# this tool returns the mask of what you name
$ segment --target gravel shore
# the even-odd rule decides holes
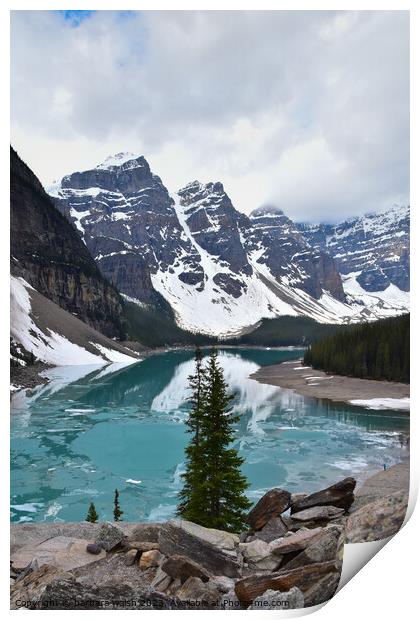
[[[329,375],[322,371],[303,366],[301,359],[290,362],[286,362],[261,368],[249,377],[259,382],[293,390],[305,396],[323,399],[327,399],[338,402],[349,402],[355,400],[386,399],[403,399],[409,397],[410,391],[409,384],[361,379],[335,375]],[[401,411],[402,414],[407,415],[409,411]]]

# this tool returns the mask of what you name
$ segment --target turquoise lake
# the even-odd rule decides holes
[[[183,467],[184,448],[188,439],[184,424],[188,411],[188,377],[193,369],[193,351],[179,350],[154,355],[137,364],[122,368],[115,365],[103,368],[78,366],[52,369],[47,372],[51,382],[30,392],[18,391],[12,398],[11,431],[11,520],[17,522],[52,520],[77,521],[85,519],[90,501],[94,502],[101,520],[112,518],[114,489],[119,488],[123,519],[129,521],[164,520],[174,515]],[[279,486],[293,492],[318,490],[348,475],[361,478],[369,471],[391,465],[409,456],[403,444],[409,429],[409,419],[394,412],[375,411],[303,397],[291,391],[258,383],[248,377],[261,366],[298,358],[301,352],[294,350],[226,349],[220,351],[219,359],[231,390],[236,393],[235,408],[242,416],[236,428],[236,446],[245,460],[243,470],[250,482],[249,497],[254,501],[270,488]]]

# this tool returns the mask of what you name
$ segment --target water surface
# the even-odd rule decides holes
[[[188,411],[188,376],[193,370],[193,351],[182,350],[155,355],[129,367],[78,367],[56,368],[48,371],[52,382],[29,393],[17,392],[12,399],[11,435],[11,521],[16,522],[51,520],[77,521],[85,518],[90,501],[94,502],[101,519],[112,519],[114,489],[119,488],[123,518],[130,521],[162,520],[174,515],[183,468],[184,448],[188,438],[184,424]],[[243,470],[251,484],[248,495],[254,501],[270,488],[280,486],[293,492],[318,490],[348,475],[362,476],[367,470],[393,464],[408,456],[401,443],[409,427],[409,419],[394,412],[375,412],[356,407],[303,397],[289,390],[258,383],[248,377],[261,366],[297,358],[301,352],[294,350],[228,349],[221,351],[219,357],[229,385],[236,394],[235,407],[242,417],[236,427],[236,446],[245,460]]]

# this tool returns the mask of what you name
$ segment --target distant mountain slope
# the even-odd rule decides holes
[[[60,214],[34,174],[11,147],[10,153],[11,209],[11,270],[14,275],[21,276],[40,293],[93,327],[109,336],[123,336],[123,325],[122,302],[117,291],[103,277],[82,240],[68,220]]]
[[[153,174],[145,158],[127,153],[121,153],[111,157],[93,169],[68,175],[49,189],[60,211],[72,221],[102,271],[130,301],[148,305],[148,311],[164,312],[171,322],[173,314],[180,329],[227,338],[252,330],[265,318],[272,319],[282,316],[307,316],[324,323],[347,323],[394,315],[407,310],[408,295],[399,288],[389,290],[383,278],[382,289],[375,289],[365,261],[363,283],[370,281],[369,288],[359,289],[353,269],[359,268],[362,261],[350,260],[350,249],[341,273],[340,253],[347,237],[353,236],[356,255],[375,250],[377,258],[377,276],[384,269],[378,264],[388,260],[387,281],[397,278],[390,265],[395,258],[386,250],[387,240],[381,237],[380,230],[366,243],[367,222],[361,226],[355,221],[347,227],[332,227],[296,225],[280,210],[272,206],[256,209],[249,217],[235,209],[221,182],[203,184],[195,180],[173,195],[169,194],[159,177]],[[406,235],[396,226],[393,237]],[[405,265],[406,258],[401,245],[401,256]],[[394,244],[395,256],[399,251]]]
[[[11,336],[13,347],[13,357],[15,364],[25,365],[25,351],[38,360],[48,364],[60,366],[77,365],[103,365],[112,362],[127,364],[134,363],[139,358],[136,353],[100,333],[38,292],[21,277],[11,276]]]
[[[193,181],[172,197],[141,155],[118,154],[93,169],[68,175],[49,189],[60,211],[73,222],[101,270],[129,300],[146,304],[152,309],[173,311],[179,327],[190,331],[225,337],[233,336],[259,324],[263,317],[272,318],[285,315],[306,315],[322,322],[339,322],[351,319],[358,310],[347,305],[341,280],[334,262],[327,253],[311,247],[291,220],[277,209],[256,210],[250,217],[236,210],[221,183],[201,183]]]
[[[405,292],[409,291],[409,261],[410,207],[404,207],[396,206],[388,210],[351,219],[336,225],[321,224],[299,225],[300,231],[310,245],[330,254],[335,260],[341,274],[354,276],[344,280],[349,282],[353,279],[368,293],[385,291],[391,284]]]

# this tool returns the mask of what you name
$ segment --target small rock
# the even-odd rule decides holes
[[[95,555],[99,555],[101,552],[103,548],[101,544],[95,543],[90,543],[86,545],[86,551],[91,554]]]
[[[218,606],[221,596],[220,592],[210,582],[204,583],[197,577],[189,577],[178,591],[176,596],[182,601],[188,601],[194,604],[198,601],[205,605],[202,606],[214,607]]]
[[[302,522],[326,522],[332,519],[337,518],[344,514],[344,509],[331,506],[316,506],[311,508],[300,511],[297,513],[293,514],[292,520],[299,523]]]
[[[152,581],[151,580],[150,586],[152,589],[163,592],[169,587],[173,580],[168,574],[164,572],[160,566],[157,569],[156,575]],[[182,585],[179,581],[179,587]]]
[[[325,506],[334,506],[338,508],[342,508],[347,512],[354,500],[354,496],[353,492],[356,485],[356,480],[350,476],[329,487],[306,497],[291,504],[291,514],[314,507]]]
[[[136,541],[141,542],[139,541],[148,542],[153,542],[157,543],[159,538],[159,533],[162,526],[161,524],[138,524],[132,531],[129,537],[129,542]]]
[[[131,566],[135,563],[137,558],[138,552],[136,549],[131,549],[125,554],[124,558],[124,562],[126,566]]]
[[[332,574],[324,576],[315,583],[304,593],[305,603],[305,607],[309,607],[320,604],[329,600],[333,597],[338,587],[340,579],[340,572],[333,572]]]
[[[271,549],[269,544],[261,540],[257,539],[249,543],[240,543],[239,546],[243,556],[249,567],[259,570],[275,570],[280,564],[281,558],[273,556],[271,553]]]
[[[306,498],[309,495],[306,493],[292,493],[291,496],[291,506],[298,503],[299,502]]]
[[[276,540],[271,543],[271,550],[274,555],[282,555],[294,552],[301,551],[313,543],[321,537],[323,533],[323,528],[319,527],[315,529],[303,529],[299,531],[279,540]]]
[[[233,590],[234,586],[234,580],[228,577],[221,575],[217,575],[219,576],[213,576],[211,579],[212,584],[222,593],[226,593]]]
[[[162,570],[173,578],[180,578],[182,583],[192,576],[197,577],[204,582],[208,582],[211,576],[211,575],[204,567],[185,556],[177,554],[166,559],[161,566]]]
[[[172,581],[172,582],[167,589],[167,593],[171,595],[176,595],[177,591],[181,588],[181,580],[178,578]]]
[[[303,594],[296,586],[285,592],[281,592],[274,590],[268,590],[254,600],[252,604],[247,608],[250,610],[257,610],[261,609],[276,610],[292,609],[303,608],[305,600]]]
[[[272,517],[260,531],[256,532],[255,537],[260,539],[268,543],[285,535],[288,531],[288,527],[282,517]]]
[[[143,552],[159,549],[159,543],[157,542],[143,541],[130,541],[126,544],[130,549],[134,549]]]
[[[39,568],[38,560],[34,557],[29,563],[21,572],[17,574],[16,580],[18,581],[22,579],[27,575]]]
[[[226,610],[242,610],[243,607],[236,594],[233,588],[225,594],[223,594],[219,602],[219,609]]]
[[[106,551],[110,551],[115,549],[123,543],[127,541],[127,537],[122,529],[118,526],[109,522],[105,522],[102,526],[95,541],[97,543],[101,545]]]
[[[13,587],[15,583],[15,580],[12,578],[10,578],[10,587]]]
[[[286,563],[282,563],[282,570],[291,570],[305,565],[339,559],[339,543],[343,528],[336,526],[335,527],[321,528],[321,534],[314,538],[311,543],[303,551]],[[341,537],[341,545],[343,540]]]
[[[276,517],[288,509],[290,505],[291,495],[288,491],[276,488],[267,492],[257,503],[249,513],[246,518],[246,523],[255,531],[261,530],[268,522],[272,517]]]
[[[141,570],[145,570],[151,567],[157,567],[163,559],[165,557],[157,550],[152,550],[143,552],[140,558],[139,565]]]

